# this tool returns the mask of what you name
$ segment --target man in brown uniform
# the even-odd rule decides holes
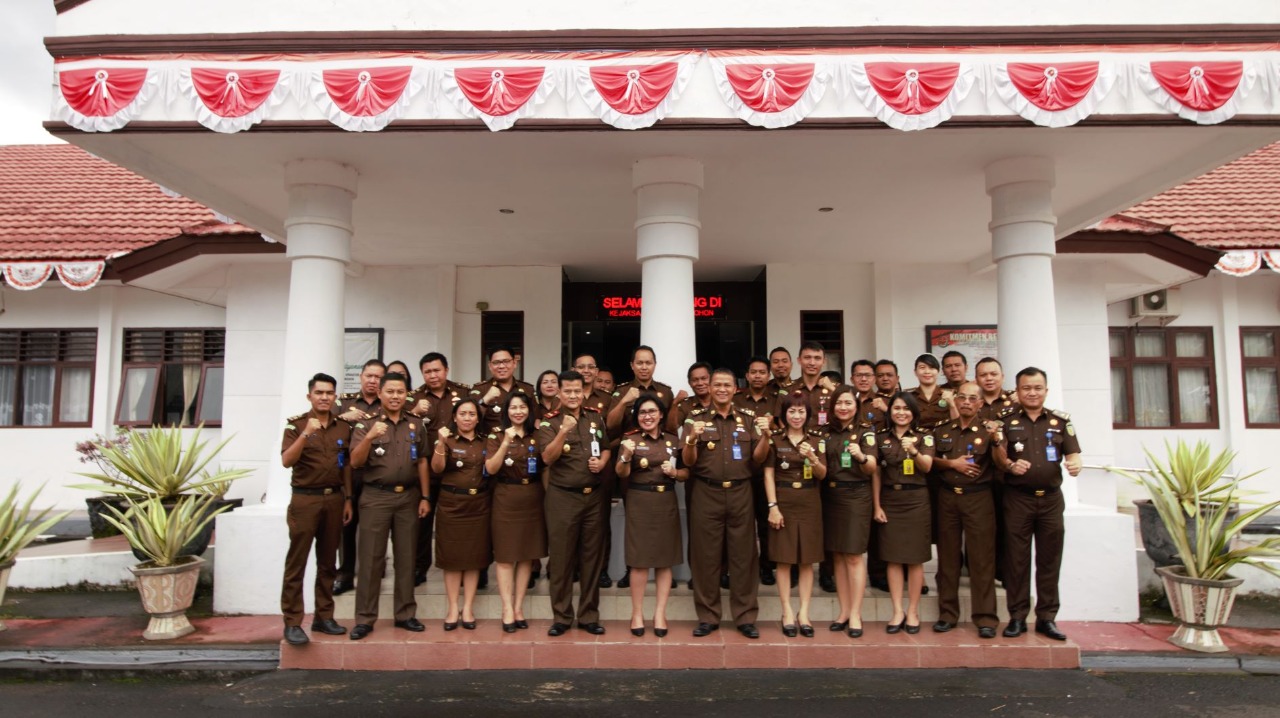
[[[536,405],[534,386],[514,378],[516,363],[514,352],[510,347],[503,346],[489,349],[487,359],[491,378],[474,385],[470,392],[470,396],[478,400],[481,411],[481,421],[476,430],[478,434],[483,435],[498,432],[503,408],[510,394],[515,393],[526,397],[530,406]]]
[[[550,595],[554,617],[547,635],[560,637],[570,628],[576,617],[579,627],[594,635],[601,635],[606,631],[599,621],[599,584],[597,577],[604,564],[603,550],[605,527],[601,505],[610,499],[601,489],[599,476],[610,457],[603,416],[597,411],[583,406],[585,380],[577,371],[566,371],[559,376],[560,411],[548,413],[538,425],[535,435],[544,463],[545,512],[548,537],[548,560]],[[573,604],[573,574],[576,568],[580,577],[580,596],[576,615]]]
[[[770,388],[776,391],[780,394],[784,393],[790,388],[794,381],[791,377],[793,367],[792,358],[788,349],[779,345],[772,350],[769,355],[770,370],[772,377],[769,383]]]
[[[667,431],[678,433],[686,419],[693,410],[700,408],[707,408],[711,406],[710,390],[712,367],[709,363],[702,361],[693,363],[688,369],[686,376],[692,395],[682,390],[677,394],[668,414]]]
[[[609,565],[612,547],[612,507],[615,496],[619,494],[616,473],[612,462],[608,462],[597,477],[601,485],[600,490],[604,498],[600,505],[602,515],[604,544],[602,548],[603,562],[598,581],[600,589],[612,587],[612,580],[609,573]],[[587,353],[580,353],[573,359],[573,370],[583,376],[583,408],[597,411],[604,421],[613,399],[612,392],[606,392],[596,386],[599,370],[598,362],[594,355]],[[617,449],[616,442],[608,446],[611,452]],[[610,430],[610,436],[621,436]]]
[[[950,390],[954,393],[967,379],[968,366],[967,359],[962,352],[955,350],[950,350],[944,353],[941,362],[942,373],[946,381],[942,384],[943,388]]]
[[[875,383],[875,364],[867,359],[859,359],[851,364],[850,381],[856,392],[855,398],[858,405],[858,417],[857,424],[859,428],[875,431],[888,427],[886,416],[890,399],[879,395]]]
[[[952,630],[959,620],[959,585],[963,551],[967,551],[972,602],[971,615],[982,639],[995,638],[998,621],[994,581],[997,537],[994,505],[990,490],[993,484],[992,437],[977,415],[981,401],[977,384],[964,382],[957,387],[955,396],[959,418],[937,427],[933,433],[936,454],[932,468],[941,481],[938,497],[938,564],[939,618],[932,630],[940,633]]]
[[[751,411],[755,416],[768,419],[771,428],[778,412],[779,396],[776,390],[769,388],[770,366],[768,360],[761,357],[754,357],[749,360],[746,374],[747,388],[734,395],[734,407]],[[776,564],[768,559],[768,544],[771,531],[768,522],[768,502],[763,483],[763,466],[752,465],[752,478],[754,507],[760,558],[759,574],[761,583],[772,587],[776,582],[775,574]]]
[[[825,351],[821,344],[814,342],[805,342],[801,347],[799,354],[799,361],[801,368],[801,375],[788,389],[789,393],[800,393],[805,397],[809,408],[807,428],[812,429],[825,425],[829,420],[830,403],[832,394],[838,385],[829,378],[822,375],[825,358]]]
[[[1003,420],[1021,409],[1013,392],[1008,392],[1003,389],[1004,378],[1001,363],[993,357],[986,357],[978,361],[975,367],[975,377],[980,389],[982,405],[979,411],[979,417],[984,423],[989,431],[995,431]],[[994,481],[992,489],[993,501],[996,508],[997,537],[996,546],[996,580],[1003,583],[1007,565],[1007,543],[1004,538],[1006,534],[1005,526],[1004,499],[1005,474],[998,465],[994,470]]]
[[[388,534],[392,543],[394,568],[394,626],[415,632],[426,630],[415,616],[413,567],[419,519],[429,515],[427,455],[429,451],[424,422],[403,410],[408,390],[408,378],[398,374],[388,374],[382,378],[380,396],[383,410],[376,418],[357,423],[352,438],[352,467],[365,467],[360,509],[363,518],[359,534],[359,576],[356,601],[356,624],[349,635],[352,640],[359,640],[370,634],[377,618],[381,583],[385,573]]]
[[[431,352],[420,358],[420,368],[424,383],[416,389],[408,399],[407,411],[414,416],[423,419],[427,429],[428,449],[433,451],[439,427],[448,426],[452,419],[454,405],[470,395],[471,387],[448,380],[449,368],[447,357],[437,352]],[[432,477],[427,498],[432,509],[430,513],[420,521],[414,567],[414,586],[424,583],[433,560],[432,542],[433,538],[434,511],[440,491],[440,481]],[[480,588],[487,586],[487,571],[481,574]]]
[[[333,402],[332,413],[336,413],[350,425],[375,415],[381,411],[381,405],[378,397],[381,379],[386,372],[384,363],[376,359],[371,359],[364,364],[360,373],[360,392],[342,394]],[[352,500],[353,514],[350,520],[343,526],[340,547],[340,564],[337,570],[333,587],[333,595],[340,595],[354,588],[357,556],[357,536],[359,520],[358,505],[363,482],[361,470],[354,470],[353,480],[354,494],[347,497]]]
[[[281,608],[285,624],[284,639],[293,646],[308,643],[309,639],[301,627],[304,612],[303,585],[308,557],[314,542],[316,552],[315,605],[312,630],[331,635],[343,635],[347,630],[333,620],[335,563],[344,517],[344,484],[349,483],[346,452],[350,450],[351,426],[331,414],[336,395],[336,379],[319,372],[308,383],[308,399],[312,411],[289,419],[283,435],[281,454],[284,467],[292,469],[292,495],[287,514],[290,543],[286,555],[282,585]]]
[[[731,369],[718,369],[712,374],[711,390],[712,408],[694,410],[682,428],[683,462],[690,467],[694,499],[691,506],[690,563],[698,625],[693,631],[694,637],[703,637],[718,629],[721,612],[720,586],[717,580],[722,556],[727,547],[730,586],[730,605],[735,623],[744,636],[754,639],[760,637],[755,622],[758,612],[757,555],[751,478],[753,461],[757,466],[765,460],[769,449],[766,419],[732,405],[737,381]]]
[[[1064,540],[1064,501],[1061,491],[1063,465],[1071,476],[1078,476],[1082,466],[1079,447],[1074,427],[1065,413],[1045,409],[1044,403],[1048,390],[1045,372],[1035,367],[1028,367],[1018,372],[1016,379],[1017,396],[1021,409],[1003,421],[1003,428],[996,436],[995,462],[1006,471],[1004,510],[1006,517],[1008,557],[1005,580],[1007,605],[1010,619],[1003,636],[1016,637],[1027,631],[1026,618],[1030,610],[1031,546],[1035,541],[1036,632],[1056,640],[1067,639],[1054,623],[1059,607],[1058,583]]]

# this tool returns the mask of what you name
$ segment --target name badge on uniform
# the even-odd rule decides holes
[[[843,444],[842,450],[840,454],[840,462],[841,468],[852,468],[852,456],[849,450],[850,442],[846,440]]]
[[[386,450],[381,446],[377,446],[374,451],[375,455],[380,457],[386,454]]]
[[[527,473],[531,476],[535,476],[538,472],[538,467],[537,458],[534,451],[534,448],[531,444],[528,448],[527,467]]]
[[[1046,450],[1046,459],[1050,462],[1055,462],[1059,461],[1059,454],[1057,446],[1052,442],[1053,432],[1046,432],[1046,439],[1047,443]]]
[[[411,460],[416,461],[418,460],[418,449],[416,439],[416,435],[412,430],[410,433],[410,454]]]
[[[808,480],[813,478],[813,468],[810,463],[806,458],[802,473],[804,479]]]
[[[740,444],[735,441],[732,445],[732,460],[739,461],[743,459],[742,448]]]
[[[591,457],[600,457],[601,453],[601,449],[599,441],[593,439],[590,445]]]
[[[904,475],[915,475],[915,461],[911,458],[905,458],[902,465]]]
[[[827,424],[828,418],[827,412],[824,407],[818,413],[818,424],[823,425]]]

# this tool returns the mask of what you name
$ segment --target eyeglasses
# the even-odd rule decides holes
[[[655,408],[651,408],[647,409],[643,409],[639,411],[639,415],[655,415],[661,413],[659,409]]]
[[[504,359],[502,360],[493,360],[489,363],[496,366],[504,366],[514,364],[514,359]]]
[[[596,364],[575,364],[573,369],[580,370],[594,370],[598,368]]]

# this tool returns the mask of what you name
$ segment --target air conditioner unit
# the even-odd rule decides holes
[[[1131,318],[1170,318],[1177,317],[1180,313],[1180,292],[1176,289],[1162,289],[1144,293],[1131,299]]]

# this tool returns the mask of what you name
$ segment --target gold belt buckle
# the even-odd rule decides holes
[[[894,489],[892,490],[898,491],[902,490],[903,486],[902,484],[894,484],[892,488]]]
[[[796,489],[801,489],[803,485],[801,482],[797,481],[791,483],[791,488]]]
[[[583,495],[587,495],[592,493],[593,489],[592,487],[585,487],[583,490]]]
[[[838,483],[834,481],[830,481],[832,482],[829,482],[829,487],[832,488],[836,488]]]
[[[958,495],[963,495],[965,490],[961,487],[957,486],[953,488],[954,493]]]
[[[477,493],[477,489],[473,488],[467,490],[468,495],[476,495]]]
[[[1037,490],[1034,492],[1034,496],[1038,497],[1042,497],[1045,496],[1046,491],[1042,490]]]
[[[667,486],[663,485],[658,485],[655,489],[656,493],[661,493],[665,492]]]
[[[729,481],[725,481],[721,484],[722,488],[731,488],[733,482]]]
[[[334,491],[334,489],[330,488],[325,488],[323,491],[323,495],[326,496],[331,495]]]
[[[404,486],[395,486],[394,488],[394,492],[397,493],[402,493],[406,490]]]
[[[529,484],[529,479],[527,478],[522,478],[520,484],[525,485]]]

